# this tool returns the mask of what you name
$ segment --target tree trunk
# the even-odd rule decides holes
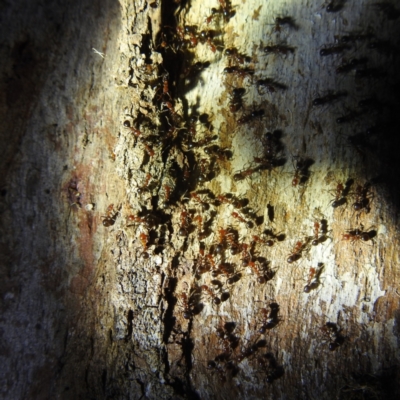
[[[400,8],[384,2],[294,2],[251,0],[244,1],[122,1],[31,2],[20,0],[2,5],[1,90],[2,151],[1,164],[1,310],[1,394],[3,398],[118,399],[238,398],[255,399],[397,399],[400,395],[398,227],[398,143],[399,88],[398,26]]]

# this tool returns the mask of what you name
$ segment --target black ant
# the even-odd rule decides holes
[[[315,98],[312,102],[312,106],[317,106],[326,105],[342,98],[347,96],[348,95],[347,91],[340,91],[336,92],[330,91],[328,94],[322,97]]]
[[[274,29],[276,32],[280,32],[281,31],[281,27],[285,25],[286,26],[289,28],[296,30],[297,29],[297,25],[295,22],[294,18],[290,17],[291,16],[287,16],[285,17],[276,17],[275,20],[275,25]]]
[[[270,78],[266,78],[264,79],[259,79],[256,83],[258,93],[261,95],[265,92],[271,93],[275,93],[277,91],[282,91],[287,89],[287,86]]]
[[[344,7],[346,0],[334,0],[336,1],[331,1],[326,7],[326,11],[330,13],[332,13],[340,11]]]
[[[319,54],[321,55],[319,56],[326,56],[340,54],[347,50],[351,49],[351,46],[350,46],[346,44],[340,44],[338,45],[332,45],[320,50]]]
[[[360,58],[356,58],[352,59],[348,62],[340,65],[336,68],[336,73],[341,74],[345,74],[354,70],[363,65],[367,64],[368,60],[368,58],[364,57]]]
[[[394,5],[389,2],[383,1],[384,2],[375,3],[372,5],[386,16],[388,20],[395,20],[399,18],[400,16],[400,10],[396,9]]]
[[[275,44],[277,45],[269,45],[265,47],[264,48],[263,50],[265,54],[273,54],[284,55],[293,54],[295,50],[294,48],[286,45],[279,45]]]
[[[246,114],[237,120],[237,124],[240,125],[250,122],[258,118],[262,118],[264,116],[265,112],[263,109],[257,109],[259,110],[255,110],[248,114]]]

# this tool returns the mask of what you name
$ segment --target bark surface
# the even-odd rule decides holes
[[[305,1],[120,1],[30,2],[21,0],[1,3],[1,126],[2,142],[0,163],[1,259],[1,397],[9,399],[184,399],[297,399],[397,399],[400,395],[400,350],[398,190],[399,62],[397,36],[400,7],[386,2],[352,1],[317,2]]]

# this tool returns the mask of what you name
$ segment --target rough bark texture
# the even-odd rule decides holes
[[[240,398],[253,399],[394,399],[400,397],[400,353],[398,191],[399,61],[398,32],[400,6],[366,1],[294,2],[252,0],[242,1],[107,1],[45,2],[17,1],[1,3],[1,221],[1,397],[9,399],[154,399],[187,398],[216,399]],[[234,88],[245,88],[243,98],[233,94]],[[225,49],[235,47],[239,54],[227,56]]]

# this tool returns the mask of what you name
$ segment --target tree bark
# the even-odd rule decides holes
[[[239,398],[297,399],[392,399],[400,397],[398,226],[399,191],[396,183],[400,165],[397,157],[399,104],[398,7],[369,1],[320,3],[313,2],[213,1],[124,1],[28,2],[20,0],[2,5],[1,90],[2,151],[1,164],[1,336],[1,394],[2,398],[119,399]]]

